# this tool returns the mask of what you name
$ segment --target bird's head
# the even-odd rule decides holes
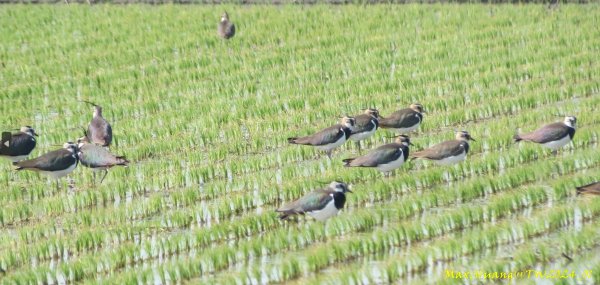
[[[379,111],[377,109],[373,108],[366,108],[365,110],[364,108],[364,113],[369,115],[377,119],[378,117],[379,119]]]
[[[346,127],[352,130],[355,126],[355,118],[353,117],[347,116],[343,116],[341,119],[341,124]]]
[[[566,116],[564,119],[564,124],[572,128],[575,128],[577,120],[575,116]]]
[[[348,193],[346,192],[352,193],[349,188],[347,184],[343,182],[334,181],[329,184],[329,187],[335,191],[335,192]]]
[[[20,128],[20,132],[26,133],[27,134],[31,136],[38,136],[38,135],[35,131],[31,126],[24,126]]]
[[[398,135],[395,141],[398,143],[406,146],[413,145],[410,140],[410,138],[406,135]]]
[[[225,22],[229,20],[229,17],[227,12],[225,12],[223,14],[222,13],[221,22]]]
[[[469,140],[475,141],[475,140],[468,132],[463,130],[464,131],[456,131],[455,138],[458,140],[468,141]]]
[[[423,106],[419,103],[414,103],[409,106],[409,107],[416,112],[421,113],[425,113],[424,110]]]
[[[63,144],[63,148],[68,150],[72,153],[76,154],[78,152],[78,148],[77,144],[76,144],[72,142],[67,142]]]

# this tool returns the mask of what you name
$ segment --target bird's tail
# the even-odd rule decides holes
[[[342,160],[344,164],[344,167],[351,167],[350,163],[356,159],[354,158],[347,158],[349,159],[344,159]]]
[[[126,156],[118,156],[116,157],[117,161],[117,165],[126,166],[128,166],[129,162],[125,157]]]
[[[291,138],[287,138],[288,143],[293,144],[298,144],[296,143],[297,137],[289,137]]]
[[[514,142],[517,143],[522,140],[521,136],[519,134],[515,134],[513,137]]]
[[[14,170],[19,171],[24,169],[24,167],[21,167],[19,164],[19,162],[12,162],[12,165],[18,167]]]

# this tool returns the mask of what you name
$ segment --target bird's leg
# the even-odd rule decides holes
[[[101,184],[105,178],[108,173],[108,171],[106,168],[104,171],[104,175],[101,180],[100,183]]]
[[[58,192],[59,188],[59,182],[57,178],[56,183],[56,189]]]
[[[552,150],[552,154],[555,156],[557,156],[558,152],[557,150]]]
[[[331,159],[332,157],[332,150],[327,150],[329,151],[326,151],[328,158]]]
[[[96,171],[92,171],[93,177],[92,185],[94,185],[95,187],[96,175]]]
[[[358,151],[359,154],[361,154],[361,141],[357,141],[356,144]]]

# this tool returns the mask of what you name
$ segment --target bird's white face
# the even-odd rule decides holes
[[[456,139],[459,140],[467,141],[470,140],[474,140],[467,131],[460,131],[456,132]]]
[[[336,192],[342,192],[340,193],[350,192],[347,185],[346,184],[341,182],[334,181],[330,183],[330,187]]]
[[[33,128],[32,128],[28,126],[25,126],[20,128],[20,131],[29,135],[32,136],[36,135],[36,134]]]
[[[564,124],[570,127],[575,128],[576,126],[576,117],[572,116],[566,116],[564,120]]]
[[[355,119],[351,117],[343,117],[341,121],[341,124],[348,128],[353,129],[355,125]]]
[[[63,147],[64,148],[68,150],[72,153],[78,152],[77,151],[77,145],[71,142],[68,142],[64,144]]]
[[[422,113],[423,111],[423,106],[421,104],[417,103],[414,103],[410,105],[410,108],[415,111],[419,113]]]

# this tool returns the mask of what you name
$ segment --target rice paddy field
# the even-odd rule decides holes
[[[6,5],[0,6],[0,124],[3,131],[29,124],[40,134],[33,158],[79,138],[92,117],[91,107],[77,100],[90,100],[104,107],[104,117],[112,124],[115,142],[110,151],[128,156],[130,167],[112,169],[102,184],[93,184],[91,171],[80,166],[56,187],[53,181],[34,172],[16,172],[8,160],[0,162],[0,284],[273,284],[470,284],[493,283],[530,284],[599,284],[600,276],[600,198],[577,196],[574,188],[600,179],[598,140],[600,126],[600,5],[563,5],[551,9],[543,5],[515,5],[233,6],[61,5]],[[422,103],[427,112],[421,127],[410,135],[416,151],[453,137],[453,130],[468,130],[474,138],[467,161],[453,166],[440,166],[419,160],[410,161],[388,178],[373,169],[343,168],[341,160],[359,154],[355,144],[348,142],[334,152],[332,160],[313,148],[287,144],[287,137],[309,134],[338,122],[340,115],[361,113],[361,108],[377,107],[383,117],[414,102]],[[346,181],[352,189],[342,213],[323,224],[307,216],[283,222],[273,210],[333,180]],[[519,128],[524,132],[558,120],[565,115],[577,116],[578,126],[574,141],[555,155],[536,144],[514,144],[512,138]],[[216,35],[216,25],[224,9],[238,28],[235,37],[227,42]],[[362,145],[367,150],[391,141],[392,132],[380,130]],[[458,272],[480,272],[480,277],[456,278]]]

